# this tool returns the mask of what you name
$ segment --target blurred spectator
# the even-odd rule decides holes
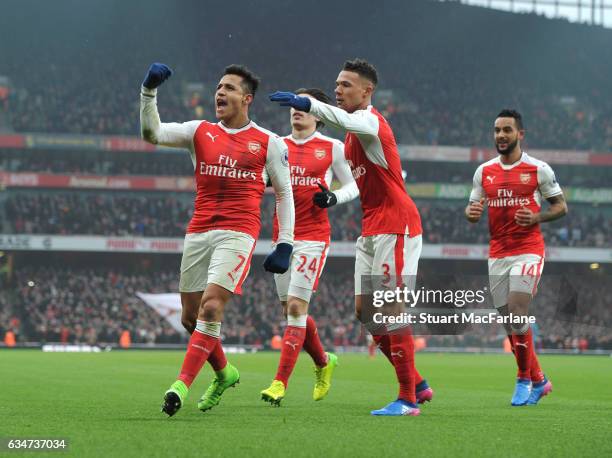
[[[136,292],[162,293],[177,291],[178,270],[156,270],[136,273],[117,268],[87,267],[29,266],[16,269],[14,286],[0,290],[0,333],[10,329],[18,335],[18,342],[30,341],[97,344],[117,344],[122,332],[127,330],[133,343],[176,343],[184,341],[186,334],[178,333],[159,316],[136,297]],[[596,275],[576,275],[577,300],[573,311],[559,303],[559,277],[551,274],[543,277],[533,308],[537,318],[539,340],[545,348],[585,349],[602,348],[612,349],[612,312],[607,305],[612,301],[612,290],[600,287],[603,280]],[[235,297],[226,311],[223,326],[223,343],[267,346],[271,338],[278,333],[284,319],[270,275],[255,267],[245,283],[244,295]],[[332,261],[328,266],[312,302],[310,312],[316,318],[321,339],[327,347],[366,345],[361,324],[355,320],[353,310],[353,275],[350,270],[337,268]],[[428,336],[428,346],[484,346],[501,348],[505,334],[500,326],[478,326],[460,336]],[[435,270],[422,269],[420,283],[437,274]]]
[[[609,30],[570,24],[533,15],[519,15],[462,5],[458,2],[439,2],[390,0],[365,26],[374,39],[345,40],[353,34],[351,15],[372,7],[366,0],[354,0],[352,14],[321,0],[304,12],[298,0],[287,0],[278,11],[307,23],[320,23],[321,10],[329,17],[339,14],[347,19],[310,36],[307,44],[279,38],[293,36],[292,21],[277,25],[274,33],[260,34],[249,25],[266,22],[265,11],[254,4],[242,4],[231,34],[219,23],[199,27],[205,19],[197,3],[189,2],[168,20],[165,31],[176,41],[155,39],[149,46],[155,53],[143,51],[134,57],[134,44],[141,43],[140,30],[121,27],[99,14],[79,18],[52,40],[63,52],[27,47],[29,33],[40,25],[15,19],[6,25],[6,33],[15,39],[0,44],[3,60],[3,72],[16,86],[9,97],[9,109],[13,127],[20,132],[60,132],[102,134],[138,134],[138,88],[152,56],[171,56],[176,73],[159,95],[162,121],[180,121],[212,116],[213,92],[224,64],[247,61],[262,78],[261,92],[305,86],[320,86],[332,93],[334,78],[345,59],[359,55],[371,59],[380,72],[379,110],[384,111],[401,143],[482,146],[490,145],[493,116],[504,106],[512,106],[523,112],[529,147],[612,150],[612,102],[607,95],[612,92],[612,60],[601,57],[609,55]],[[288,111],[277,108],[258,95],[253,108],[253,118],[261,125],[282,135],[288,132]],[[516,48],[529,51],[516,54],[500,71],[497,36],[499,30],[522,30],[513,42]],[[128,2],[114,5],[115,14],[127,18],[147,15]],[[113,38],[109,41],[90,42],[73,39],[100,28]],[[36,13],[63,22],[61,5],[49,11],[38,8]],[[313,49],[319,50],[313,59],[292,60],[290,65],[278,56],[308,54]],[[207,5],[205,17],[217,17],[225,12],[220,5]],[[108,67],[122,68],[122,76],[109,82]],[[193,43],[192,50],[176,54],[175,43]],[[381,42],[393,47],[391,52],[380,53]],[[229,37],[211,47],[211,37]],[[193,81],[205,92],[188,90]]]
[[[187,193],[123,193],[117,192],[101,194],[72,192],[26,193],[10,193],[0,208],[6,215],[4,229],[5,233],[30,234],[89,234],[115,236],[175,237],[183,237],[192,212],[192,196]],[[469,225],[465,220],[463,212],[465,202],[460,200],[434,200],[416,199],[422,221],[424,242],[433,244],[454,243],[487,244],[489,239],[486,216],[479,224]],[[571,206],[571,213],[566,217],[554,222],[540,225],[549,246],[574,246],[607,247],[612,239],[612,208],[576,204]],[[354,241],[359,237],[361,229],[361,209],[357,201],[329,208],[333,241]],[[262,201],[260,238],[270,239],[272,235],[272,224],[275,201],[271,195],[266,195]]]

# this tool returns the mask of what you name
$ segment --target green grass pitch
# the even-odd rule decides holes
[[[159,411],[163,393],[174,379],[182,361],[183,352],[108,352],[97,354],[69,354],[0,350],[0,437],[61,437],[70,439],[68,452],[31,452],[29,456],[102,456],[106,457],[153,456],[239,456],[286,457],[473,456],[509,457],[612,456],[612,360],[606,357],[542,356],[541,363],[554,385],[554,392],[535,407],[512,408],[509,403],[514,381],[514,359],[509,355],[417,354],[417,366],[435,390],[434,401],[423,408],[421,417],[375,418],[368,413],[394,399],[396,385],[393,371],[382,355],[373,360],[358,354],[340,355],[331,393],[324,401],[312,402],[313,372],[309,357],[303,352],[280,409],[260,401],[259,391],[267,387],[274,375],[278,354],[264,353],[229,357],[242,373],[239,387],[227,391],[219,407],[202,414],[195,405],[211,378],[212,371],[206,366],[192,387],[187,403],[177,415],[169,419]]]

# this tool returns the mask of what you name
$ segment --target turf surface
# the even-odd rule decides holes
[[[535,407],[510,407],[509,402],[513,387],[514,361],[510,355],[417,354],[417,366],[435,390],[434,402],[423,407],[421,417],[373,418],[368,412],[391,401],[396,393],[393,370],[382,356],[370,361],[365,355],[341,355],[330,395],[320,403],[311,401],[313,375],[309,358],[303,352],[280,409],[261,402],[258,391],[267,387],[274,375],[278,354],[229,355],[241,373],[241,385],[226,392],[220,406],[201,414],[194,405],[212,377],[208,365],[194,384],[185,407],[171,419],[158,412],[164,390],[172,383],[182,361],[183,352],[112,352],[96,354],[70,354],[4,350],[0,352],[0,437],[61,437],[70,439],[69,451],[45,454],[51,456],[244,456],[316,457],[440,456],[541,456],[612,456],[612,360],[606,357],[542,356],[541,363],[554,385],[554,392]],[[32,456],[46,455],[36,451]]]

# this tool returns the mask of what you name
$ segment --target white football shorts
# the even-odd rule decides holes
[[[395,234],[381,234],[365,237],[359,237],[356,246],[355,277],[355,295],[372,294],[375,289],[394,289],[398,287],[405,287],[411,290],[415,289],[418,264],[422,249],[422,236],[409,237],[409,235]]]
[[[524,254],[522,255],[512,256],[501,258],[491,258],[488,260],[490,291],[493,298],[494,307],[498,308],[502,307],[508,303],[508,296],[510,292],[521,292],[530,294],[533,296],[537,293],[537,288],[544,265],[544,257],[534,254]]]
[[[240,232],[228,230],[212,230],[202,233],[190,233],[185,236],[179,285],[179,292],[195,292],[204,291],[209,283],[214,283],[236,294],[241,294],[241,288],[250,268],[251,259],[255,246],[255,240],[250,235]]]
[[[326,260],[329,248],[329,244],[324,242],[314,241],[303,241],[299,240],[294,242],[290,268],[285,273],[274,275],[278,296],[281,301],[287,301],[288,296],[296,297],[309,303],[313,292],[317,290],[318,282],[323,270]]]

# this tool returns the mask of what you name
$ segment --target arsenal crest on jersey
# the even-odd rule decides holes
[[[260,150],[261,148],[261,144],[257,142],[253,141],[249,141],[251,142],[248,142],[248,148],[249,152],[253,154],[257,154]]]
[[[321,160],[325,158],[326,156],[326,151],[323,149],[317,149],[314,151],[314,155],[316,159]]]
[[[528,184],[530,181],[531,175],[528,173],[521,173],[520,175],[520,179],[521,183],[526,184]]]

